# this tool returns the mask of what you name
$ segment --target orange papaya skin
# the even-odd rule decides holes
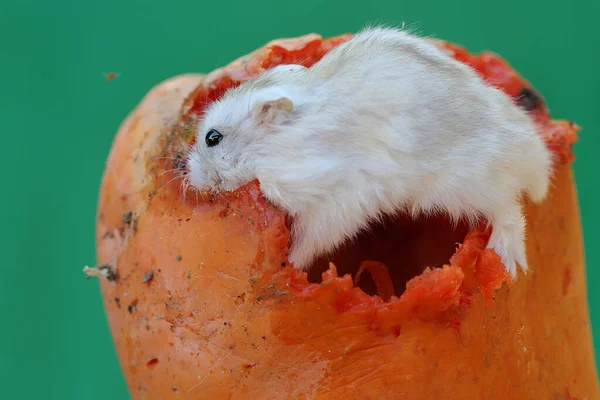
[[[169,80],[152,89],[120,127],[107,162],[100,193],[96,233],[98,262],[113,265],[118,279],[101,282],[103,301],[120,362],[132,398],[137,399],[520,399],[600,399],[590,331],[579,210],[572,169],[571,145],[576,139],[577,126],[567,121],[552,121],[543,105],[531,112],[550,148],[558,155],[550,197],[540,205],[525,204],[530,272],[511,283],[495,253],[484,249],[489,233],[482,229],[471,231],[445,266],[426,270],[406,283],[406,290],[385,301],[354,286],[352,276],[339,274],[333,266],[323,274],[322,283],[309,283],[306,275],[287,265],[288,231],[284,214],[263,199],[257,181],[235,191],[208,199],[183,191],[177,174],[186,146],[193,141],[194,128],[205,105],[233,85],[273,64],[302,60],[314,61],[350,35],[325,40],[316,34],[276,41],[208,75],[184,75]],[[489,53],[470,55],[456,45],[436,43],[489,78],[514,97],[526,82],[499,57]]]

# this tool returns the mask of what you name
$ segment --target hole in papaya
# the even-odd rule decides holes
[[[384,263],[387,268],[394,287],[394,294],[399,297],[404,291],[409,280],[419,275],[428,267],[435,268],[448,263],[451,256],[455,253],[458,243],[462,243],[469,230],[469,224],[461,222],[455,227],[445,216],[413,218],[403,215],[389,217],[379,224],[375,224],[357,236],[355,240],[344,245],[330,255],[319,259],[311,266],[308,278],[310,282],[317,283],[321,282],[321,275],[328,269],[330,261],[334,263],[340,276],[351,274],[354,280],[359,269],[361,262],[368,260]],[[358,285],[362,290],[371,295],[376,295],[378,291],[369,271],[363,271]]]

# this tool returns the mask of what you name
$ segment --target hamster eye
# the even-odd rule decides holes
[[[210,129],[206,135],[205,140],[205,141],[208,147],[212,147],[218,145],[222,139],[223,135],[215,129],[211,129],[211,131]]]

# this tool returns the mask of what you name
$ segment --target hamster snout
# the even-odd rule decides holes
[[[332,251],[383,216],[403,211],[428,214],[443,211],[453,220],[464,218],[474,223],[483,218],[491,224],[492,232],[488,245],[501,257],[508,271],[515,277],[518,264],[526,272],[525,227],[519,197],[523,192],[536,203],[547,196],[553,157],[539,136],[530,117],[504,93],[484,82],[474,70],[444,53],[425,40],[397,29],[373,28],[361,31],[348,41],[334,48],[310,68],[297,65],[281,65],[243,83],[207,108],[198,129],[196,144],[188,156],[189,182],[198,189],[231,190],[257,178],[266,198],[289,213],[293,219],[289,260],[297,268],[307,269],[315,259]]]

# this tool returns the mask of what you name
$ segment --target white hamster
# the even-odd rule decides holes
[[[316,258],[332,251],[386,214],[407,211],[413,214],[446,212],[454,221],[464,218],[473,223],[483,219],[491,223],[492,231],[488,246],[496,251],[511,274],[516,276],[516,262],[527,272],[524,238],[525,224],[519,199],[523,191],[535,202],[540,202],[547,196],[553,157],[539,136],[531,119],[504,93],[488,84],[470,67],[454,59],[424,39],[398,29],[377,27],[365,29],[332,50],[310,68],[294,65],[280,65],[229,90],[218,100],[208,106],[198,128],[196,143],[188,155],[189,183],[200,190],[233,190],[257,178],[266,198],[289,213],[293,221],[289,261],[297,268],[307,269]]]

